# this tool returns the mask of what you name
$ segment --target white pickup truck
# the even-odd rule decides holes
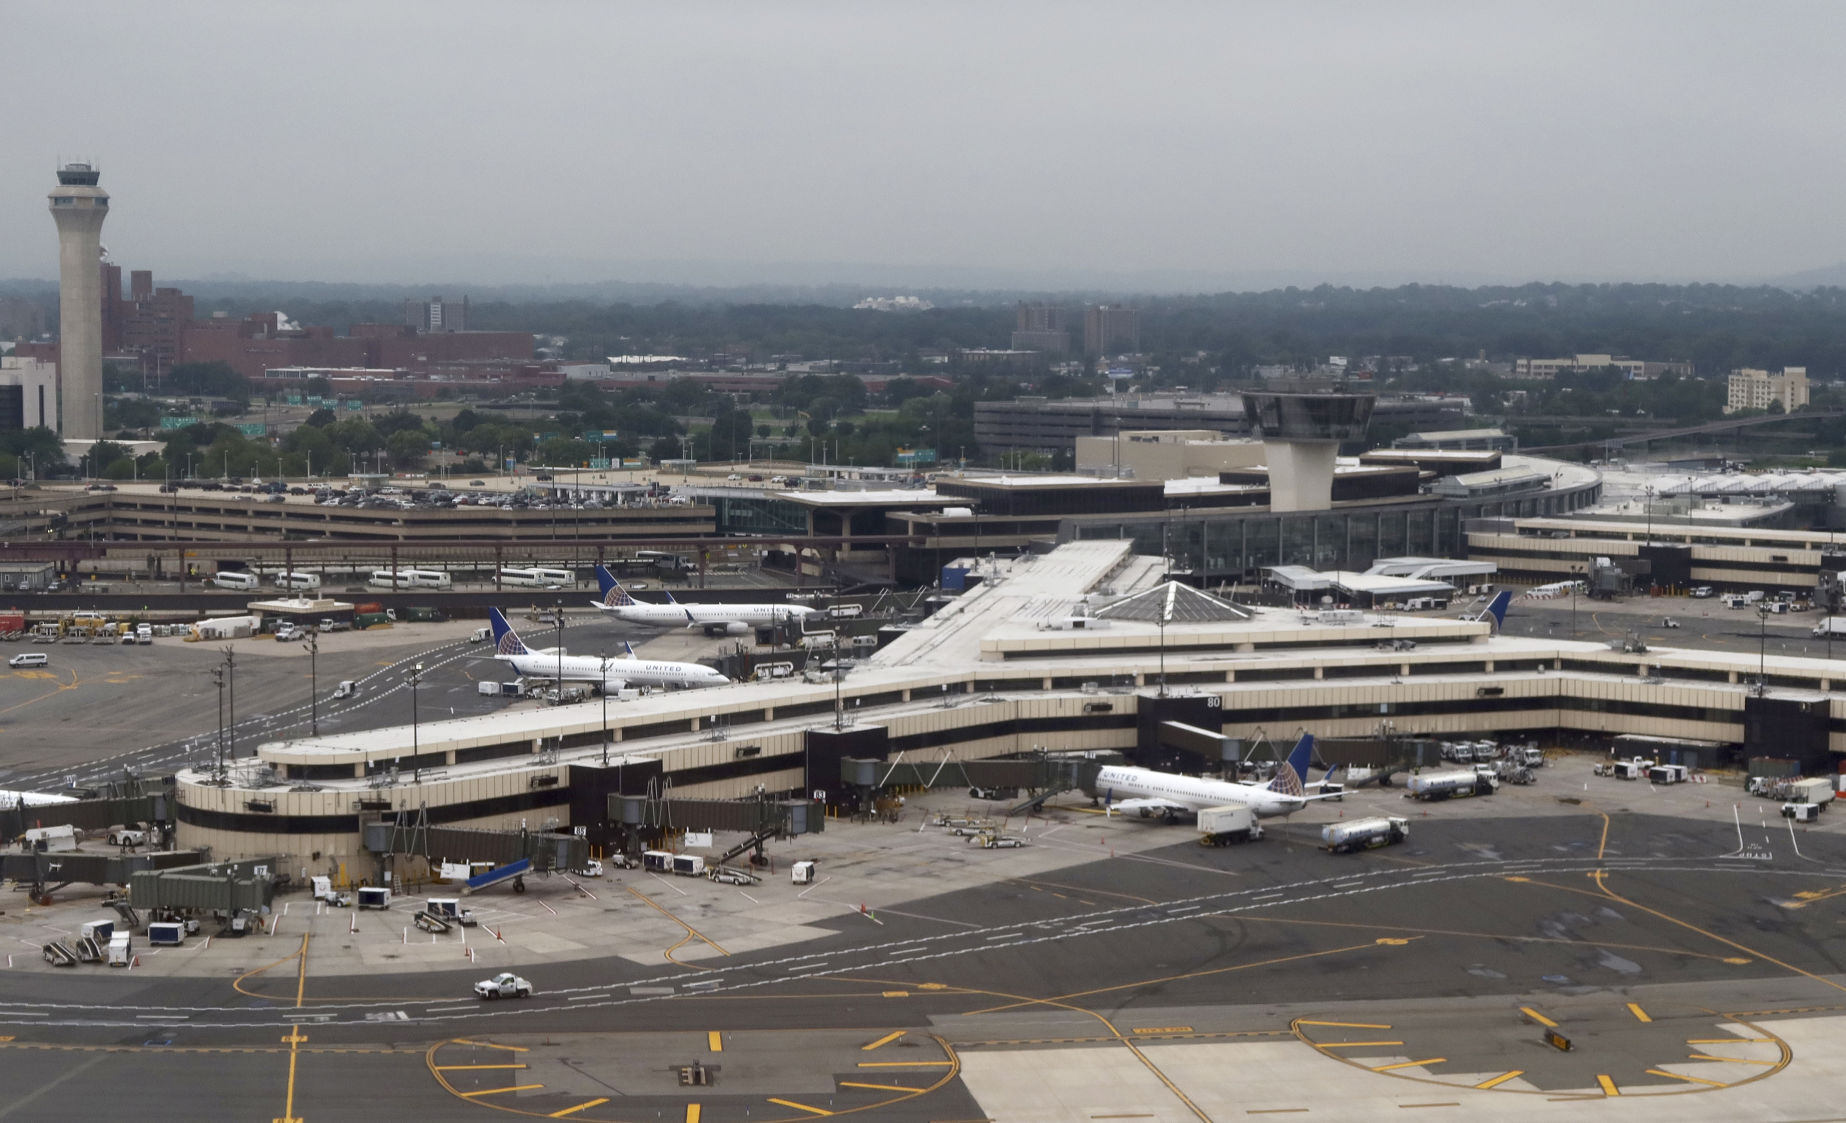
[[[532,988],[527,980],[509,972],[502,972],[489,979],[478,982],[474,985],[475,994],[482,999],[493,999],[505,997],[527,997],[531,994]]]

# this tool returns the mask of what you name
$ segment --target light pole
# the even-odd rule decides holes
[[[1163,595],[1158,619],[1159,629],[1159,687],[1158,696],[1164,699],[1167,695],[1167,680],[1165,670],[1165,658],[1164,635],[1173,594],[1171,578],[1162,590]]]
[[[413,706],[413,782],[420,783],[420,736],[418,706],[418,687],[424,666],[420,661],[413,666],[410,678],[411,693]]]
[[[311,663],[311,736],[318,736],[318,698],[317,675],[317,631],[309,630],[309,644]]]
[[[602,767],[606,769],[608,764],[609,742],[607,715],[608,673],[609,657],[605,648],[601,653],[601,662],[600,669],[603,680],[598,691],[601,697],[602,719]]]
[[[1757,612],[1759,619],[1759,674],[1756,691],[1757,695],[1762,698],[1766,693],[1766,623],[1769,612],[1766,606],[1758,604]]]
[[[224,703],[225,677],[223,665],[211,668],[211,674],[218,691],[218,727],[216,745],[216,761],[215,778],[221,782],[224,777]]]
[[[234,651],[227,647],[225,651],[225,663],[229,695],[228,709],[229,723],[226,729],[230,759],[235,760],[235,684]]]
[[[1571,638],[1573,642],[1577,637],[1577,602],[1579,583],[1579,576],[1583,569],[1577,565],[1571,565],[1570,570],[1572,575],[1571,590]]]
[[[557,657],[556,702],[561,705],[563,698],[562,659],[564,654],[563,641],[564,614],[563,601],[558,600],[555,612],[555,624],[557,636],[556,653]]]

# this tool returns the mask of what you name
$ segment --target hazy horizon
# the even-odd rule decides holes
[[[1766,281],[1829,275],[1846,254],[1828,235],[1841,154],[1818,143],[1846,85],[1830,57],[1846,23],[1837,4],[1557,3],[1537,9],[1417,0],[1382,7],[1335,4],[853,4],[800,0],[764,7],[692,2],[659,9],[570,0],[526,8],[478,2],[284,5],[175,0],[158,6],[100,2],[31,6],[14,13],[11,65],[12,88],[37,92],[0,174],[0,278],[54,279],[57,241],[45,205],[59,160],[94,158],[113,201],[103,237],[116,263],[167,278],[411,285],[643,283],[699,287],[800,285],[1062,291],[1209,292],[1319,284]]]

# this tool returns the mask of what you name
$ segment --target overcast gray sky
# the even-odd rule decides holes
[[[1112,277],[1185,287],[1242,287],[1281,280],[1732,279],[1782,274],[1839,262],[1846,3],[1361,3],[807,2],[266,2],[21,0],[6,17],[9,155],[0,168],[0,277],[55,277],[57,245],[45,201],[59,157],[94,156],[114,201],[103,239],[117,262],[171,278],[236,273],[275,279],[433,281],[873,279],[1081,285]]]

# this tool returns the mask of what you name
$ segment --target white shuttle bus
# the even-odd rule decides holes
[[[388,569],[372,570],[367,582],[370,586],[394,589],[426,588],[433,589],[446,589],[451,587],[452,579],[447,572],[413,569],[401,569],[394,571]]]
[[[321,580],[318,575],[300,571],[280,571],[274,577],[274,584],[279,589],[310,591],[318,590],[321,586]]]
[[[500,583],[508,587],[561,588],[575,587],[576,583],[574,575],[568,570],[538,567],[526,568],[503,567],[499,571]]]
[[[400,575],[407,576],[411,587],[431,589],[449,589],[452,585],[452,577],[445,571],[437,571],[417,569],[399,570]]]
[[[260,583],[259,578],[254,574],[236,571],[218,571],[213,578],[213,584],[220,588],[236,590],[254,590],[258,588]]]
[[[392,589],[405,589],[413,587],[410,570],[372,570],[366,582],[368,586]]]

